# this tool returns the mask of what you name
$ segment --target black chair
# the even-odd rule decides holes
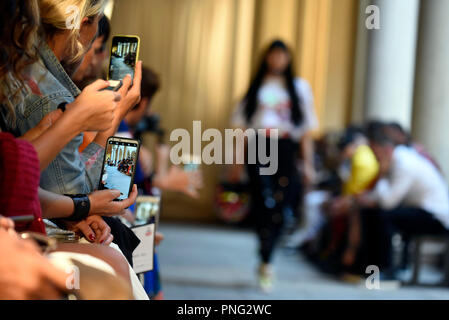
[[[444,275],[443,279],[440,283],[434,284],[437,286],[449,286],[449,233],[440,235],[422,235],[413,237],[414,247],[412,257],[413,266],[413,270],[411,280],[406,284],[413,285],[420,285],[419,281],[419,277],[422,265],[422,249],[423,245],[427,242],[433,242],[442,243],[445,245],[444,258]]]

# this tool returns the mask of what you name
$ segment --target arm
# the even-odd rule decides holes
[[[38,190],[39,199],[41,204],[42,212],[42,217],[47,219],[58,218],[66,218],[70,216],[74,211],[74,205],[72,199],[66,196],[61,195],[50,192],[40,188]]]
[[[305,132],[300,141],[301,153],[303,157],[303,166],[305,182],[308,185],[312,184],[316,178],[316,173],[314,163],[314,145],[311,131],[318,129],[318,121],[314,106],[314,99],[312,90],[309,84],[304,80],[296,80],[295,85],[298,96],[303,98],[302,110],[304,117],[304,128]]]
[[[400,205],[410,188],[412,184],[412,178],[408,175],[397,175],[389,180],[385,179],[381,179],[377,184],[374,193],[381,207],[381,208],[389,210],[394,208]]]
[[[303,156],[303,169],[305,181],[307,185],[311,184],[315,181],[316,175],[314,164],[314,146],[311,135],[309,133],[305,133],[301,139],[300,143],[301,153]]]
[[[44,170],[57,155],[66,145],[68,143],[79,134],[81,128],[77,125],[73,124],[69,116],[63,116],[61,110],[55,110],[45,116],[37,126],[30,130],[20,138],[30,141],[36,150],[37,152],[40,164],[40,171]]]
[[[129,75],[125,76],[122,87],[118,91],[122,98],[116,110],[113,122],[111,128],[97,134],[94,140],[95,143],[101,146],[105,146],[108,137],[113,136],[117,130],[120,123],[123,119],[129,110],[137,104],[140,100],[141,83],[142,73],[142,61],[138,61],[135,68],[134,77],[132,81]]]
[[[244,170],[245,170],[244,163],[237,163],[237,159],[246,159],[244,154],[247,149],[248,140],[246,136],[240,136],[244,134],[237,131],[238,137],[237,135],[236,141],[243,139],[243,144],[244,144],[242,148],[237,148],[237,142],[234,146],[233,140],[225,142],[232,145],[228,148],[233,148],[233,163],[231,166],[229,176],[229,181],[232,183],[237,183],[241,180]],[[231,121],[230,121],[232,129],[239,129],[243,131],[247,130],[247,123],[244,112],[246,102],[245,100],[238,103],[231,117]]]
[[[138,192],[135,184],[129,198],[122,201],[112,201],[116,198],[120,196],[120,192],[117,190],[104,190],[96,191],[88,195],[90,203],[90,207],[89,216],[96,215],[112,216],[121,214],[124,209],[132,205],[135,202]],[[43,218],[49,219],[58,218],[68,218],[74,213],[74,206],[73,201],[70,197],[53,193],[40,188],[38,190],[39,199],[41,204]]]
[[[197,189],[202,188],[202,174],[200,169],[191,172],[187,172],[177,166],[168,167],[170,148],[166,145],[158,145],[156,150],[157,166],[153,181],[153,185],[163,190],[166,190],[182,192],[189,196],[196,198],[199,196]]]
[[[377,183],[373,192],[374,196],[377,200],[381,208],[389,210],[399,206],[401,202],[402,202],[412,186],[414,182],[413,173],[414,168],[407,166],[407,159],[402,157],[396,160],[392,158],[388,160],[384,159],[380,159],[380,174],[384,176]],[[392,164],[385,164],[389,162]]]
[[[40,168],[42,172],[48,165],[68,143],[82,131],[100,131],[109,129],[114,118],[114,111],[116,108],[116,103],[121,99],[121,95],[115,92],[101,90],[108,86],[108,82],[100,80],[86,87],[78,97],[73,102],[66,105],[66,111],[63,113],[54,106],[55,110],[46,115],[36,126],[26,132],[22,137],[31,142],[37,151],[40,162]]]

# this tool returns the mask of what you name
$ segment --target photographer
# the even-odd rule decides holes
[[[140,100],[140,61],[136,66],[135,77],[131,88],[131,79],[128,75],[123,81],[123,85],[118,94],[104,89],[109,85],[106,81],[99,80],[87,87],[80,93],[68,76],[75,71],[95,36],[105,1],[81,1],[81,3],[71,0],[62,1],[40,0],[38,4],[41,17],[40,36],[33,40],[36,45],[36,57],[27,68],[26,86],[30,88],[11,102],[17,110],[17,130],[20,135],[37,126],[43,116],[57,109],[65,110],[60,120],[65,129],[57,137],[50,130],[42,134],[54,138],[41,140],[47,143],[35,144],[38,154],[48,149],[54,159],[42,173],[40,184],[46,190],[62,194],[87,194],[95,189],[98,185],[105,142],[107,138],[114,133],[119,123],[128,109]],[[114,237],[114,242],[118,244],[130,263],[132,264],[132,252],[139,242],[130,230],[116,220],[106,219]],[[79,29],[68,29],[65,25],[66,16],[63,9],[71,5],[78,5],[81,11],[81,24]],[[82,130],[99,130],[100,132],[92,143],[80,154],[77,150],[82,140],[77,124],[91,124]],[[106,127],[93,126],[92,117],[85,120],[84,115],[89,112],[97,113],[102,117],[109,117],[100,122]],[[78,229],[79,225],[69,222],[65,224],[66,228]],[[62,145],[59,149],[49,142],[59,140]],[[105,104],[109,112],[98,107]],[[71,120],[70,126],[67,121],[62,122],[63,118]],[[59,120],[54,125],[62,127]],[[69,142],[64,148],[67,138]],[[62,10],[55,10],[56,6]]]

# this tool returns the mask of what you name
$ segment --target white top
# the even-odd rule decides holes
[[[434,215],[445,227],[449,229],[449,194],[447,185],[440,173],[430,161],[422,156],[413,149],[405,146],[399,146],[394,149],[391,169],[388,177],[379,180],[374,189],[373,193],[380,203],[381,208],[389,210],[394,208],[400,205],[416,207],[423,209]]]
[[[278,129],[278,138],[287,135],[298,141],[307,131],[318,128],[318,121],[314,109],[312,92],[308,82],[300,78],[294,80],[296,91],[300,101],[300,105],[303,115],[303,121],[298,127],[291,121],[291,103],[289,94],[282,81],[277,79],[267,79],[261,86],[258,93],[258,106],[249,123],[247,123],[244,109],[246,105],[246,101],[241,101],[238,105],[232,117],[231,122],[233,126],[244,128],[265,129]]]

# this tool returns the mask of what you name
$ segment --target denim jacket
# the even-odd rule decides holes
[[[26,81],[28,88],[24,101],[23,113],[17,113],[17,129],[21,135],[37,125],[44,116],[54,110],[62,103],[71,103],[80,92],[63,68],[50,48],[45,42],[41,41],[38,50],[39,60],[29,67],[29,77]],[[104,152],[104,148],[94,142],[89,145],[80,153],[78,149],[83,140],[83,134],[81,133],[72,140],[65,147],[41,174],[40,186],[46,190],[61,194],[86,194],[94,190],[98,187]]]

